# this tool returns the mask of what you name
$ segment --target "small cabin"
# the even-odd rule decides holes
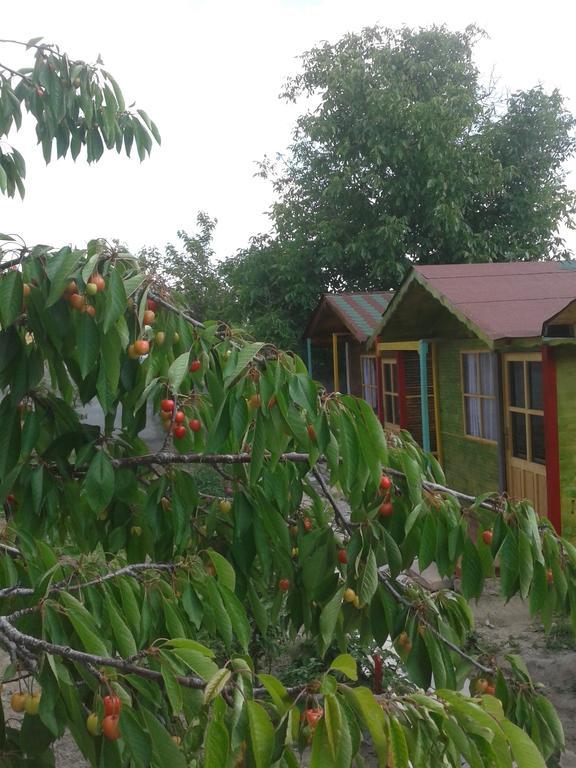
[[[367,349],[366,344],[381,321],[383,313],[392,297],[390,292],[323,294],[309,320],[304,333],[307,351],[307,363],[309,372],[329,390],[362,397],[377,411],[378,407],[378,379],[375,349]]]
[[[445,470],[449,485],[474,495],[493,490],[531,500],[539,514],[547,516],[564,536],[576,540],[576,263],[552,261],[423,266],[413,268],[389,304],[370,341],[383,365],[389,360],[398,367],[390,397],[398,398],[397,426],[409,428],[425,449],[435,451]],[[418,358],[419,382],[409,373]],[[409,407],[410,398],[418,399],[420,414]],[[410,412],[419,423],[416,430],[410,422]],[[382,420],[390,417],[385,409]]]

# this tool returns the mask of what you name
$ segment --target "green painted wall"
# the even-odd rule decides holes
[[[461,350],[486,348],[481,341],[468,339],[438,342],[438,377],[440,425],[444,469],[448,484],[455,489],[474,495],[499,490],[498,455],[498,448],[496,444],[487,444],[465,436],[463,411],[460,354]]]
[[[558,347],[553,351],[556,359],[557,379],[558,435],[559,441],[560,467],[561,508],[562,535],[574,542],[576,538],[576,389],[576,350],[572,347]]]

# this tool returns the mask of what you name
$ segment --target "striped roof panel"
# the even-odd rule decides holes
[[[360,293],[324,294],[325,302],[334,309],[357,340],[362,342],[369,338],[379,326],[382,315],[393,295],[388,292],[358,292]]]

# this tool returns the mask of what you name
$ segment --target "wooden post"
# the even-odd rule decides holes
[[[311,378],[313,374],[312,359],[312,342],[310,337],[307,337],[306,341],[307,351],[307,357],[308,373]]]
[[[436,451],[438,460],[440,464],[443,464],[443,458],[441,432],[439,401],[439,380],[438,357],[437,344],[432,342],[432,367],[433,387],[434,413],[436,440]]]
[[[338,356],[338,337],[336,333],[332,333],[332,338],[333,364],[333,384],[335,393],[340,391],[339,373]]]
[[[422,438],[422,447],[424,451],[430,451],[429,407],[428,400],[428,377],[427,366],[428,344],[425,340],[420,340],[419,345],[420,380]]]
[[[544,434],[545,442],[546,474],[548,517],[559,535],[561,532],[561,507],[558,425],[556,366],[553,348],[543,345],[542,352],[543,392],[544,400]]]
[[[383,389],[382,362],[380,352],[378,348],[379,341],[376,337],[375,348],[376,381],[377,383],[377,414],[380,422],[383,426],[385,422],[384,412]]]

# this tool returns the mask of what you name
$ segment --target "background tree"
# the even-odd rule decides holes
[[[556,258],[567,254],[558,227],[572,224],[574,193],[567,188],[563,164],[574,152],[574,121],[557,90],[547,94],[539,87],[501,99],[494,89],[483,88],[472,55],[480,34],[474,27],[458,34],[441,27],[394,31],[377,27],[347,35],[335,44],[324,43],[303,55],[303,72],[289,80],[283,94],[288,101],[310,100],[310,107],[298,120],[290,152],[276,164],[264,163],[263,174],[273,180],[277,200],[271,210],[272,234],[256,238],[225,265],[225,274],[239,300],[239,310],[258,332],[272,327],[283,344],[296,345],[304,323],[322,291],[396,289],[409,264]]]
[[[167,244],[163,253],[157,248],[143,248],[138,255],[144,270],[157,277],[172,290],[180,294],[185,304],[196,317],[209,318],[227,318],[231,300],[229,292],[220,274],[215,260],[212,246],[213,232],[218,222],[202,211],[197,214],[197,233],[191,235],[183,230],[178,231],[178,237],[182,245],[181,249],[171,244]]]
[[[479,595],[498,558],[504,599],[520,591],[548,628],[555,614],[575,614],[576,551],[526,504],[490,498],[475,501],[445,487],[441,468],[405,435],[386,438],[369,405],[348,396],[329,397],[308,377],[301,359],[201,322],[174,305],[131,255],[96,239],[85,251],[41,246],[29,249],[5,234],[0,255],[0,498],[6,513],[0,546],[0,644],[10,656],[1,678],[12,690],[10,708],[22,717],[0,717],[0,759],[7,768],[54,766],[52,745],[68,728],[90,765],[111,768],[230,766],[296,768],[299,754],[311,746],[310,767],[358,765],[367,738],[373,743],[379,765],[405,768],[429,765],[540,768],[563,747],[562,729],[554,709],[533,684],[520,658],[512,655],[501,663],[469,643],[472,619],[467,600]],[[266,638],[285,647],[304,634],[317,650],[315,673],[293,687],[261,670],[250,651]],[[379,693],[377,668],[357,663],[348,650],[380,647],[393,640],[407,677]],[[462,594],[443,590],[429,594],[403,574],[418,555],[421,568],[435,561],[442,575],[452,575],[462,562]],[[167,435],[161,450],[152,454],[140,436],[151,408]],[[99,402],[103,417],[100,425],[78,417],[76,402]],[[208,493],[196,468],[201,465],[221,482],[218,494]],[[466,514],[478,517],[482,533],[476,542],[467,537]],[[468,679],[475,696],[459,692]]]

